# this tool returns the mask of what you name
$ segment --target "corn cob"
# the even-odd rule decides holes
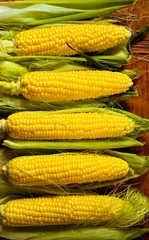
[[[104,155],[92,154],[88,154],[66,153],[64,154],[43,155],[31,156],[23,156],[15,158],[10,161],[4,165],[2,169],[7,176],[10,182],[16,185],[29,186],[59,185],[60,186],[76,183],[78,184],[92,182],[100,182],[118,179],[125,177],[129,171],[129,167],[128,163],[120,158]]]
[[[80,193],[87,191],[112,185],[116,186],[129,180],[140,176],[149,170],[149,157],[147,156],[141,157],[137,155],[123,152],[119,152],[111,150],[105,150],[101,152],[93,153],[86,152],[76,153],[77,152],[69,153],[53,154],[47,148],[41,152],[40,146],[41,142],[38,141],[38,150],[35,150],[32,146],[32,142],[30,142],[30,150],[17,150],[17,151],[5,149],[1,156],[1,173],[2,179],[0,179],[0,188],[6,191],[1,191],[1,195],[6,196],[9,194],[13,194],[21,191],[21,195],[40,194],[55,194],[64,195]],[[99,142],[96,149],[102,148]],[[61,141],[57,141],[57,146],[61,145]],[[50,154],[50,156],[44,155],[36,155],[41,154]],[[121,143],[119,143],[119,148],[121,148]],[[66,148],[71,150],[71,146]],[[33,156],[28,156],[31,152]],[[108,141],[105,141],[105,146],[106,144]],[[86,147],[84,143],[84,150]]]
[[[72,55],[76,55],[77,53],[67,45],[67,43],[72,46],[76,50],[82,52],[96,52],[105,50],[122,44],[127,43],[131,36],[131,34],[129,30],[123,26],[119,26],[112,24],[106,24],[102,25],[98,24],[69,24],[65,25],[55,26],[49,27],[37,28],[24,31],[18,33],[15,37],[15,42],[8,41],[9,47],[8,51],[14,52],[18,55],[49,55],[53,56]],[[7,39],[5,43],[3,40],[3,48],[7,51]],[[10,47],[11,43],[13,45]]]
[[[96,98],[126,92],[133,84],[132,80],[126,75],[122,73],[118,72],[103,71],[93,70],[89,70],[85,71],[77,71],[55,72],[48,71],[42,72],[29,72],[25,74],[16,82],[6,82],[4,81],[0,82],[1,92],[11,93],[11,95],[15,95],[22,94],[26,98],[30,100],[37,101],[52,101],[75,100],[79,100],[92,98]]]
[[[116,114],[111,111],[107,113],[103,112],[94,111],[91,109],[87,112],[71,112],[67,113],[62,111],[56,112],[45,112],[47,111],[39,112],[20,112],[9,115],[6,120],[2,119],[0,123],[0,128],[2,132],[7,132],[8,136],[14,139],[41,140],[47,140],[84,139],[91,139],[104,138],[117,137],[124,136],[132,132],[133,132],[135,125],[134,121],[130,118],[121,114]]]
[[[16,227],[25,226],[37,226],[56,225],[79,224],[85,223],[86,224],[98,224],[104,222],[108,222],[114,220],[119,214],[122,209],[123,205],[123,200],[119,198],[112,196],[85,195],[83,196],[66,196],[46,197],[30,198],[22,199],[18,199],[10,201],[5,204],[1,205],[0,211],[2,219],[3,224]]]

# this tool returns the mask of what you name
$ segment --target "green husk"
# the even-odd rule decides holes
[[[106,7],[110,5],[110,6],[121,5],[124,3],[124,0],[115,0],[111,2],[108,0],[88,0],[84,2],[85,1],[76,0],[72,0],[71,2],[68,0],[44,0],[44,2],[44,3],[53,5],[57,5],[65,7],[72,7],[72,5],[76,7],[75,8],[79,7],[79,8],[92,9],[90,8],[97,9],[97,7],[101,8],[106,6]],[[12,2],[1,1],[1,4],[4,6],[16,7],[20,8],[24,8],[25,6],[29,6],[34,4],[38,4],[43,2],[42,0],[23,0],[23,2],[20,2],[20,0],[15,0],[15,2],[11,1]],[[125,0],[125,4],[133,4],[137,2],[138,1],[130,0]]]
[[[72,57],[61,56],[11,56],[8,52],[14,51],[14,47],[12,42],[11,41],[15,36],[16,32],[14,32],[14,37],[12,31],[10,32],[10,36],[8,31],[0,31],[1,37],[2,39],[0,44],[1,46],[0,60],[3,61],[8,61],[20,64],[26,68],[31,71],[40,70],[40,71],[45,70],[56,70],[60,71],[65,70],[85,69],[88,67],[92,68],[96,68],[98,67],[93,65],[92,63],[92,67],[89,65],[88,59],[90,56],[90,63],[92,58],[96,62],[101,65],[97,69],[102,69],[104,65],[106,68],[110,70],[114,69],[116,70],[127,64],[131,58],[131,54],[126,45],[126,44],[114,47],[103,52],[94,53],[86,56],[88,56],[87,60],[84,56],[70,56]]]
[[[122,199],[124,204],[123,203],[122,208],[120,212],[115,219],[106,223],[105,222],[99,223],[94,224],[90,223],[87,225],[92,226],[99,225],[99,224],[104,227],[119,228],[127,228],[133,226],[138,225],[144,222],[149,213],[149,202],[148,198],[138,191],[138,190],[127,187],[125,190],[117,192],[115,191],[112,193],[107,194],[110,196],[114,196]],[[1,204],[5,204],[8,200],[9,196],[8,197],[1,200]],[[14,198],[19,198],[22,196],[15,195]],[[22,231],[24,229],[29,229],[26,227],[21,227]],[[16,229],[12,227],[7,228],[10,229]],[[64,225],[58,228],[60,229],[62,227],[63,229]],[[10,196],[10,197],[12,201],[13,196]],[[42,227],[42,233],[44,230],[43,229]],[[69,230],[70,228],[72,226],[69,226]],[[92,194],[90,193],[85,193],[88,194]],[[46,233],[47,235],[47,230]]]
[[[122,228],[118,228],[98,227],[80,227],[76,226],[62,227],[49,227],[37,229],[38,228],[29,228],[25,229],[5,227],[1,225],[0,226],[0,236],[4,237],[11,240],[21,240],[19,239],[26,240],[77,240],[92,240],[90,239],[99,240],[132,240],[137,238],[149,232],[148,228],[128,228],[126,229]]]
[[[85,53],[79,51],[73,48],[70,44],[66,42],[67,46],[71,49],[76,52],[76,54],[80,55],[82,58],[86,59],[87,63],[89,67],[99,69],[106,70],[110,70],[112,71],[113,69],[113,71],[116,70],[114,71],[118,70],[114,67],[108,65],[104,63],[102,63],[98,61],[91,56]]]
[[[121,102],[121,97],[122,99],[124,98],[126,99],[130,97],[136,97],[138,92],[132,91],[128,92],[127,92],[125,96],[122,95],[118,97],[118,96],[109,97],[100,99],[93,99],[78,101],[73,101],[53,102],[54,103],[46,102],[41,102],[31,101],[26,99],[21,96],[10,96],[6,94],[0,94],[0,110],[1,116],[5,117],[9,115],[18,111],[33,111],[38,110],[47,111],[51,111],[63,109],[74,108],[78,108],[87,106],[94,107],[106,107],[108,102],[112,104]]]
[[[125,148],[135,146],[143,146],[143,143],[132,138],[124,137],[122,138],[107,139],[101,140],[102,139],[92,140],[77,140],[49,141],[35,141],[17,140],[11,139],[9,138],[3,141],[3,145],[11,149],[44,149],[53,150],[51,149],[60,150],[68,150],[66,149],[77,150],[85,149],[92,150],[99,150],[110,149]]]
[[[50,111],[74,108],[95,107],[111,107],[115,106],[119,107],[119,104],[125,100],[138,96],[138,94],[137,90],[129,89],[126,93],[114,95],[112,96],[103,97],[96,99],[92,99],[75,101],[71,101],[51,102],[41,102],[28,100],[21,96],[13,96],[5,94],[0,94],[0,116],[2,117],[6,117],[9,115],[18,111],[34,111],[39,110],[46,111]]]
[[[7,82],[11,80],[12,81],[16,81],[20,77],[27,72],[28,72],[28,69],[25,67],[21,65],[14,62],[5,61],[1,61],[0,64],[0,73],[1,73],[0,77],[0,81],[7,81]]]
[[[31,62],[26,63],[26,62],[19,63],[15,62],[15,59],[11,57],[12,61],[0,61],[0,71],[1,73],[0,77],[0,81],[2,81],[13,82],[11,81],[17,82],[20,77],[27,72],[40,71],[56,71],[60,72],[64,71],[81,70],[88,70],[90,69],[95,70],[94,66],[91,67],[84,64],[78,62],[74,62],[70,60],[65,59],[65,60],[58,59],[52,60],[46,61],[48,60],[42,60],[40,61],[38,60]],[[122,73],[128,75],[131,79],[135,79],[139,76],[137,70],[131,69],[124,69],[126,70],[121,70]],[[102,68],[106,68],[107,64],[99,63],[98,61],[98,65],[102,67],[97,68],[103,70],[109,70],[109,67],[111,71],[112,69],[112,68],[108,65],[107,69]],[[114,68],[113,69],[113,70],[114,71],[118,70]],[[91,61],[93,61],[93,59],[91,56]],[[95,62],[97,62],[96,59]]]
[[[14,113],[18,111],[33,111],[38,110],[47,111],[51,111],[63,109],[72,108],[78,108],[87,106],[94,107],[106,107],[108,103],[113,102],[113,104],[117,102],[121,102],[121,97],[123,102],[123,98],[128,98],[133,96],[136,97],[138,92],[134,91],[129,91],[131,92],[127,92],[125,97],[121,95],[118,99],[118,96],[99,99],[93,99],[78,101],[73,101],[53,102],[54,103],[46,102],[40,102],[32,101],[28,100],[21,96],[12,96],[5,94],[0,94],[0,110],[1,116],[6,117],[12,113]]]
[[[20,3],[20,1],[11,2],[7,3],[2,1],[0,4],[1,11],[0,18],[1,25],[38,25],[50,23],[57,23],[66,21],[70,21],[88,19],[96,17],[103,17],[106,15],[128,6],[135,3],[135,0],[115,0],[111,2],[110,0],[92,0],[94,1],[88,0],[82,2],[76,0],[70,1],[59,1],[56,0],[52,1],[37,1],[24,1]]]
[[[1,174],[0,185],[0,196],[6,196],[9,194],[21,194],[25,195],[36,194],[34,195],[43,194],[60,194],[64,195],[69,193],[70,194],[81,194],[87,191],[103,187],[112,186],[110,185],[115,186],[125,182],[128,180],[136,178],[143,174],[149,170],[149,157],[147,156],[138,156],[135,154],[120,152],[109,150],[105,150],[101,151],[97,151],[93,153],[100,154],[106,154],[106,155],[118,157],[122,159],[128,163],[129,167],[129,171],[126,177],[117,180],[113,180],[101,182],[97,182],[80,184],[71,184],[64,186],[52,185],[46,186],[46,185],[39,187],[31,187],[21,186],[10,183],[8,178],[3,173]],[[47,149],[43,150],[38,149],[36,150],[19,150],[15,151],[3,149],[0,153],[0,168],[4,165],[10,160],[16,157],[24,155],[37,155],[60,154],[65,154],[64,152],[60,153],[54,152]],[[87,149],[86,152],[81,154],[87,154]],[[78,155],[78,152],[73,153]]]

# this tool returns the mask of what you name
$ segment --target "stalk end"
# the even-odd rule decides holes
[[[4,139],[6,131],[6,120],[5,119],[1,119],[0,122],[0,139]]]
[[[2,52],[6,54],[10,54],[15,53],[15,45],[13,40],[1,40],[0,43],[0,48],[1,52]]]
[[[8,166],[4,165],[2,167],[2,171],[6,176],[7,172],[7,167]]]
[[[17,82],[11,81],[13,82],[1,81],[0,82],[0,93],[4,94],[5,93],[11,95],[17,95],[21,94],[21,83],[19,79]]]
[[[4,207],[2,203],[0,206],[0,217],[3,218],[5,212],[4,211]]]

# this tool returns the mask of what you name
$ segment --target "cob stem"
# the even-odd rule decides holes
[[[0,139],[4,139],[6,131],[6,120],[5,119],[1,119],[0,122]]]
[[[3,167],[2,165],[2,170],[6,176],[8,169],[9,168],[5,165]]]
[[[12,95],[17,95],[21,94],[21,83],[19,80],[16,82],[13,81],[11,82],[0,81],[0,92],[3,93],[4,93]]]
[[[15,44],[13,40],[9,40],[5,39],[6,40],[1,40],[0,44],[0,48],[2,52],[7,53],[11,54],[9,53],[15,53]]]
[[[6,120],[5,119],[1,119],[0,122],[0,131],[4,132],[5,134],[6,130]]]

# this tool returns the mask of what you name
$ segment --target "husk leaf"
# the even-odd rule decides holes
[[[27,72],[34,71],[62,71],[83,70],[93,69],[95,68],[101,70],[111,70],[115,71],[118,70],[116,66],[115,67],[113,62],[112,63],[114,67],[110,66],[110,62],[103,62],[106,58],[110,61],[115,59],[119,56],[113,55],[112,57],[112,54],[119,54],[111,51],[111,56],[105,54],[105,55],[90,56],[86,54],[83,55],[82,58],[66,57],[54,57],[53,59],[47,56],[47,59],[42,59],[42,56],[37,57],[37,59],[34,58],[32,59],[24,57],[9,57],[6,55],[0,57],[1,61],[0,62],[0,69],[1,73],[0,80],[3,81],[18,81],[18,80],[21,76]],[[123,73],[129,76],[130,78],[135,79],[139,76],[136,70],[132,69],[125,70],[122,70],[122,74]],[[87,60],[86,64],[80,61]],[[21,62],[18,62],[19,58]],[[119,57],[119,62],[121,61]],[[117,61],[115,64],[118,64]],[[100,59],[101,56],[101,61]],[[76,60],[78,59],[79,61]]]
[[[79,8],[92,9],[97,9],[97,7],[101,8],[102,7],[106,7],[110,5],[110,6],[121,5],[124,3],[124,0],[113,0],[112,2],[108,0],[88,0],[84,2],[77,0],[72,0],[70,4],[70,1],[68,0],[44,0],[44,3],[53,5],[57,5],[65,7],[71,7],[72,5],[76,7],[75,8],[79,7]],[[1,1],[1,3],[3,6],[7,6],[14,7],[23,8],[26,6],[30,6],[30,5],[42,3],[42,0],[23,0],[23,2],[20,2],[20,0],[15,0],[15,2],[9,2],[9,3],[5,1]],[[125,0],[125,4],[133,4],[137,2],[138,1],[130,0]]]
[[[49,103],[51,102],[41,102],[31,101],[26,99],[21,96],[12,96],[5,94],[0,94],[0,108],[1,116],[7,116],[12,113],[19,111],[33,111],[37,110],[48,111],[60,110],[61,109],[79,108],[87,106],[94,107],[105,107],[111,102],[118,103],[121,99],[126,98],[124,97],[128,98],[132,96],[137,96],[137,94],[134,90],[130,92],[126,93],[126,96],[116,96],[115,98],[110,97],[99,99],[93,99],[78,101],[71,101],[55,102]]]
[[[145,228],[128,228],[126,229],[102,227],[80,227],[76,226],[62,227],[49,227],[43,228],[42,226],[41,230],[36,228],[19,229],[7,227],[0,225],[0,236],[4,237],[11,240],[43,240],[92,240],[90,239],[99,240],[132,240],[137,238],[149,232],[149,229]]]
[[[14,81],[18,80],[20,76],[21,76],[27,72],[28,72],[27,68],[21,65],[14,62],[6,61],[1,61],[0,64],[0,70],[1,74],[0,77],[0,81]]]
[[[74,150],[80,150],[84,149],[93,150],[99,150],[110,149],[123,148],[135,146],[141,146],[145,145],[141,142],[132,138],[124,137],[122,138],[107,139],[101,140],[103,139],[91,140],[62,140],[64,141],[59,140],[55,141],[36,141],[20,140],[16,140],[9,138],[3,141],[3,145],[11,149],[41,149],[39,150],[43,149],[54,150],[52,149],[59,150],[65,150],[69,149]]]
[[[10,25],[14,24],[19,25],[38,25],[50,23],[54,23],[66,21],[79,20],[87,19],[97,17],[102,17],[106,14],[111,14],[111,13],[135,3],[135,0],[115,0],[111,2],[110,0],[102,1],[104,0],[94,0],[92,1],[88,0],[84,2],[76,1],[71,1],[71,5],[69,1],[58,1],[53,1],[38,1],[24,1],[20,5],[20,1],[11,2],[7,3],[0,3],[1,8],[0,15],[0,21],[2,25],[6,24]]]
[[[126,92],[121,94],[116,94],[112,96],[103,97],[96,99],[91,99],[75,101],[70,101],[52,102],[48,102],[34,101],[28,100],[21,96],[17,96],[5,94],[0,94],[0,113],[2,117],[6,117],[11,114],[20,111],[36,111],[40,110],[45,111],[50,111],[66,109],[74,108],[95,107],[114,107],[118,106],[119,108],[119,104],[123,101],[130,98],[137,97],[139,93],[135,90],[131,89]]]
[[[131,54],[126,45],[126,44],[114,47],[110,49],[108,49],[103,52],[99,52],[91,54],[86,54],[86,57],[77,55],[79,56],[69,56],[71,57],[60,56],[12,56],[8,53],[7,49],[14,51],[14,47],[12,42],[12,47],[11,45],[11,40],[15,37],[16,32],[10,31],[12,32],[6,31],[0,31],[1,39],[2,39],[0,43],[1,47],[0,60],[3,61],[8,61],[18,63],[25,67],[31,71],[40,70],[60,70],[58,71],[64,70],[81,69],[85,69],[91,66],[88,64],[88,60],[87,57],[94,59],[92,60],[97,62],[96,67],[93,63],[92,66],[97,69],[97,64],[99,63],[98,69],[101,69],[102,65],[106,65],[107,69],[109,65],[109,70],[111,70],[111,68],[115,68],[115,70],[122,67],[122,66],[127,64],[131,58]],[[9,43],[10,46],[6,46]],[[10,42],[7,43],[8,39]]]

